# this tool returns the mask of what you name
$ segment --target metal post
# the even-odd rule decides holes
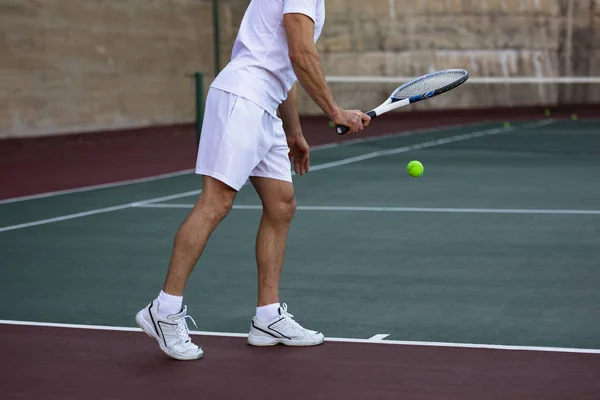
[[[195,73],[196,109],[196,136],[197,148],[199,145],[201,132],[203,120],[204,110],[204,83],[203,85],[204,75],[200,72]]]
[[[220,45],[220,31],[219,0],[213,0],[213,20],[214,34],[213,32],[214,40],[214,45],[215,77],[216,77],[220,71],[221,46]]]

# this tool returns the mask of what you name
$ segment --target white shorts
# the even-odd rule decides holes
[[[251,176],[269,178],[292,182],[289,150],[281,119],[270,114],[252,101],[218,89],[210,88],[207,98],[195,170],[197,174],[209,176],[219,180],[238,191],[246,184]]]

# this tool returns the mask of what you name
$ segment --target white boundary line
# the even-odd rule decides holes
[[[367,339],[326,337],[325,341],[332,342],[370,344],[380,344],[410,346],[431,347],[460,348],[523,351],[533,351],[563,353],[594,354],[600,354],[600,349],[569,348],[557,347],[524,346],[508,345],[483,344],[465,343],[441,342],[413,341],[385,340],[386,334],[379,334]],[[40,322],[7,320],[0,320],[0,325],[24,326],[75,329],[126,332],[142,332],[140,328],[109,326],[74,324]],[[240,333],[215,332],[200,331],[191,331],[190,335],[222,337],[247,338],[248,334]]]
[[[347,146],[381,141],[420,134],[436,133],[437,132],[449,131],[457,129],[467,129],[474,128],[478,125],[489,125],[497,123],[493,121],[483,121],[479,122],[460,124],[461,123],[453,124],[449,124],[442,127],[428,128],[397,132],[373,136],[359,137],[343,141],[330,143],[311,147],[311,152],[318,151]]]
[[[188,169],[170,173],[129,180],[120,181],[104,184],[94,185],[71,189],[43,193],[0,200],[0,205],[12,203],[45,198],[90,191],[117,187],[166,179],[190,174],[194,173],[194,169]],[[491,123],[486,121],[467,124],[461,124],[447,125],[443,127],[422,129],[381,135],[370,137],[352,139],[341,142],[337,142],[311,147],[311,152],[358,144],[378,141],[412,135],[419,134],[433,133],[448,130],[463,128],[467,128],[478,125],[487,124]]]
[[[563,84],[573,84],[577,83],[590,84],[596,84],[600,83],[600,76],[588,77],[536,77],[532,76],[496,77],[479,77],[473,76],[465,83],[474,84],[480,84],[484,83],[491,84],[542,84],[546,83]],[[332,83],[405,83],[413,80],[416,77],[390,76],[332,76],[326,76],[326,81]]]
[[[391,335],[387,334],[376,334],[368,339],[369,342],[379,342],[383,340],[387,337]]]
[[[35,226],[42,225],[93,215],[115,211],[136,207],[160,201],[167,201],[199,194],[201,190],[192,191],[161,197],[135,202],[109,207],[72,214],[62,216],[15,225],[3,227],[0,228],[0,232],[15,230]]]
[[[444,138],[396,148],[368,153],[361,155],[332,162],[322,164],[311,167],[309,171],[317,171],[323,169],[335,167],[363,161],[379,157],[393,155],[426,148],[435,147],[440,145],[462,141],[470,139],[514,131],[515,127],[510,127],[496,128],[478,131]],[[519,129],[535,128],[551,124],[554,121],[541,121],[541,122],[524,125],[519,127]]]
[[[543,214],[566,215],[600,215],[600,210],[584,210],[544,209],[486,209],[464,208],[432,208],[410,207],[376,207],[354,206],[303,206],[299,205],[296,210],[303,211],[346,211],[369,212],[415,212],[438,213],[471,213],[494,214]],[[188,204],[168,203],[164,204],[158,203],[142,204],[135,207],[144,208],[174,208],[178,209],[183,208],[192,208],[195,204]],[[232,208],[240,210],[262,210],[262,205],[234,205]]]
[[[53,197],[61,195],[91,191],[96,190],[116,187],[149,182],[181,176],[195,172],[191,169],[189,170],[185,170],[143,178],[121,181],[110,183],[97,185],[87,186],[79,188],[64,190],[49,192],[26,196],[18,197],[0,200],[0,205],[5,204],[50,197]]]
[[[514,127],[497,128],[478,131],[420,143],[381,151],[377,151],[318,165],[311,167],[311,172],[350,164],[374,158],[407,152],[413,150],[427,148],[460,141],[507,132],[513,131]],[[0,232],[9,231],[77,218],[136,207],[148,204],[185,197],[200,193],[200,190],[195,191],[185,192],[168,196],[128,203],[111,207],[98,209],[46,219],[20,224],[0,227]],[[552,123],[551,121],[544,121],[521,126],[520,129],[543,126]]]

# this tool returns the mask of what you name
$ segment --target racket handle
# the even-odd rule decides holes
[[[338,135],[344,135],[350,130],[349,127],[341,125],[336,125],[336,131]]]
[[[343,135],[347,134],[350,130],[350,128],[346,126],[342,125],[336,125],[336,131],[338,135]],[[371,119],[374,119],[377,115],[375,111],[370,111],[366,113]]]

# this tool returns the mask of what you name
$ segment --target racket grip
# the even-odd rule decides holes
[[[338,135],[345,135],[350,130],[349,127],[341,125],[336,125],[336,131]]]
[[[348,133],[350,129],[349,127],[342,125],[336,125],[336,131],[338,135],[344,135]],[[377,115],[375,111],[370,111],[366,113],[372,119],[374,119]]]

